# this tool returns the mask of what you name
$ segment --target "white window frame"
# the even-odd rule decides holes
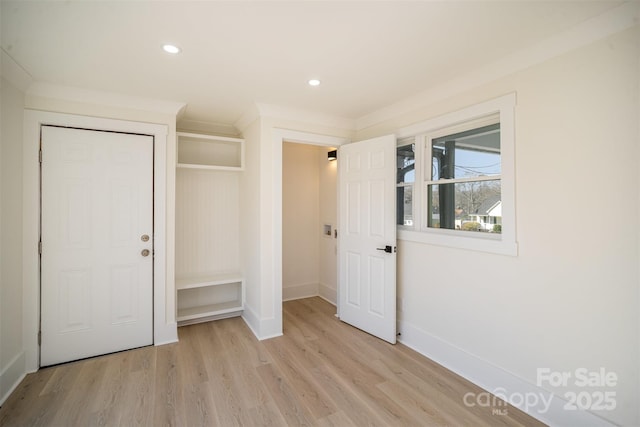
[[[418,140],[416,137],[408,137],[410,138],[397,139],[397,148],[412,145],[414,145],[414,181],[412,182],[396,183],[396,190],[401,187],[410,187],[412,192],[412,217],[413,225],[411,226],[402,225],[398,224],[398,230],[403,229],[411,230],[415,229],[416,223],[416,197],[420,198],[417,193],[421,191],[420,183],[417,179],[422,176],[420,171],[418,169],[421,163],[418,159],[418,153],[421,153]]]
[[[484,102],[413,125],[400,129],[397,134],[398,140],[405,140],[409,137],[415,137],[416,174],[413,195],[413,213],[414,227],[398,226],[398,239],[427,244],[513,256],[517,256],[515,201],[515,116],[516,94],[512,93],[507,95]],[[430,140],[465,129],[481,126],[489,117],[499,116],[501,153],[501,174],[502,234],[477,233],[431,228],[427,227],[425,194],[429,182],[425,177],[425,168],[431,166],[430,151],[425,148],[430,146]]]

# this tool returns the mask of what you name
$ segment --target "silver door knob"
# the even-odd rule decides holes
[[[149,241],[149,235],[147,235],[145,234],[141,236],[141,241],[145,242]]]
[[[150,253],[151,252],[147,249],[143,249],[141,252],[141,254],[143,257],[147,257]]]

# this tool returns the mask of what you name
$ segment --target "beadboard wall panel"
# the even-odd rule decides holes
[[[240,175],[236,172],[189,169],[178,169],[176,179],[176,278],[182,278],[240,271],[239,253],[239,191]]]

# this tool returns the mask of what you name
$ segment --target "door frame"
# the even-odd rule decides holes
[[[282,167],[283,143],[288,142],[330,147],[338,147],[351,141],[346,138],[337,137],[277,128],[273,128],[272,133],[273,167],[273,229],[272,252],[273,256],[272,263],[273,284],[272,291],[273,311],[274,317],[270,321],[263,338],[273,336],[282,335],[282,218],[282,199],[283,195],[282,180]],[[338,262],[338,275],[340,267]]]
[[[153,298],[153,339],[154,345],[177,341],[177,328],[174,311],[167,308],[175,306],[175,296],[172,296],[173,282],[167,273],[167,174],[168,125],[164,125],[39,111],[25,109],[24,123],[23,173],[23,335],[25,354],[25,365],[27,372],[36,372],[40,367],[38,337],[40,318],[40,262],[38,250],[38,244],[40,233],[40,165],[39,161],[40,131],[42,125],[48,125],[149,135],[154,137],[153,205],[154,227]]]

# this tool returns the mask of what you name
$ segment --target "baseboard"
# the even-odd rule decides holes
[[[177,327],[177,322],[172,322],[167,324],[162,327],[154,328],[154,344],[155,346],[173,343],[178,342]]]
[[[307,284],[283,287],[282,291],[282,295],[283,301],[289,301],[299,299],[307,298],[319,295],[319,284],[315,283]]]
[[[16,355],[0,374],[0,406],[3,405],[6,400],[26,376],[25,353],[22,351]]]
[[[614,424],[588,411],[569,411],[564,409],[566,400],[536,385],[522,379],[500,368],[432,335],[409,323],[399,320],[400,342],[462,377],[506,401],[535,418],[549,425],[558,426],[579,426],[584,427],[591,426],[610,427]],[[539,398],[537,406],[533,404],[533,399],[524,399],[530,396]],[[499,416],[502,407],[498,407],[495,416]]]
[[[245,307],[241,317],[258,340],[264,340],[277,337],[282,335],[282,322],[278,321],[274,318],[266,319],[259,319],[254,310],[245,303]]]
[[[336,289],[331,288],[326,285],[321,283],[319,286],[319,291],[318,295],[323,299],[335,306],[337,306],[337,293]]]
[[[260,341],[259,329],[260,323],[259,325],[259,320],[252,308],[248,306],[245,301],[244,309],[241,317],[254,335]]]

